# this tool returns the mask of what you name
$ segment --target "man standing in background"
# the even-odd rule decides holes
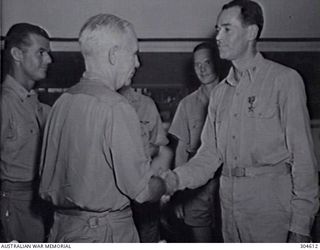
[[[164,167],[170,167],[171,155],[170,149],[166,146],[169,142],[167,138],[166,132],[163,127],[160,115],[154,102],[151,98],[135,91],[131,86],[124,86],[119,91],[120,94],[124,96],[135,110],[139,118],[141,131],[141,135],[146,156],[151,160],[155,157],[163,155],[167,158],[168,163],[159,167],[163,168],[154,170],[159,174],[166,170]],[[141,242],[146,243],[155,243],[160,241],[160,206],[159,202],[148,203],[140,204],[134,201],[132,202],[133,216],[134,220],[137,227]]]
[[[175,166],[180,166],[185,163],[194,156],[200,145],[200,136],[206,118],[210,94],[219,82],[218,69],[218,61],[219,57],[217,48],[207,43],[201,43],[194,48],[193,53],[193,60],[194,70],[201,84],[198,89],[181,100],[179,104],[171,125],[169,131],[178,141],[175,156]],[[219,241],[219,218],[220,216],[218,192],[219,188],[219,173],[214,178],[210,180],[203,186],[193,190],[187,190],[178,195],[177,200],[177,208],[176,206],[177,217],[184,220],[185,224],[191,229],[192,238],[191,242],[208,242]]]
[[[308,114],[303,80],[295,70],[266,59],[257,51],[257,40],[260,36],[264,21],[262,9],[259,4],[248,0],[235,0],[223,6],[217,20],[216,29],[216,39],[221,59],[232,61],[232,66],[227,77],[220,83],[210,98],[208,114],[201,136],[201,145],[195,156],[186,164],[164,174],[170,194],[177,190],[199,187],[212,178],[217,169],[222,165],[222,175],[220,179],[220,192],[224,242],[310,242],[310,232],[318,206],[318,177]]]
[[[7,242],[14,240],[21,242],[43,242],[45,238],[44,213],[47,212],[44,207],[43,201],[41,201],[38,195],[38,176],[42,135],[44,126],[49,108],[48,106],[39,102],[36,94],[33,90],[36,82],[45,78],[48,66],[51,62],[49,40],[47,32],[38,26],[27,23],[19,23],[12,26],[6,35],[5,44],[5,58],[8,60],[9,70],[2,85],[1,102],[1,159],[0,178],[1,184],[0,209],[1,223],[3,230],[3,234],[2,238]]]

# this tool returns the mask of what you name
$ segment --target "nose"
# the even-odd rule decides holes
[[[222,35],[221,30],[217,30],[216,33],[215,38],[218,43],[221,39]]]
[[[135,61],[135,67],[138,68],[140,67],[140,61],[138,56],[136,56]]]
[[[47,52],[45,54],[45,62],[48,64],[52,63],[52,59],[51,55]]]
[[[200,67],[200,71],[202,74],[205,70],[205,65],[201,64]]]

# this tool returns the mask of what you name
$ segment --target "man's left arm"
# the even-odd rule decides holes
[[[292,213],[290,227],[289,241],[294,242],[305,242],[310,233],[314,218],[319,206],[318,195],[318,178],[314,153],[313,145],[310,128],[310,121],[306,104],[306,98],[303,80],[296,71],[290,71],[278,80],[285,81],[283,85],[288,87],[284,92],[285,97],[282,109],[285,128],[286,141],[291,157],[293,188],[293,197],[291,203],[291,209]]]

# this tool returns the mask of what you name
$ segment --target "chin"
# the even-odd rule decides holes
[[[222,52],[220,49],[219,54],[220,58],[223,59],[228,60],[228,54],[226,52]]]
[[[35,80],[38,81],[46,78],[47,75],[46,72],[42,72],[44,73],[39,73],[36,77],[35,75]]]
[[[127,80],[124,84],[123,86],[130,86],[131,84],[131,80]]]

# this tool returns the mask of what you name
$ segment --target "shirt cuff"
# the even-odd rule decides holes
[[[186,172],[183,164],[182,166],[178,166],[180,167],[174,169],[173,171],[177,174],[178,180],[178,190],[182,190],[186,188],[187,186],[188,188],[189,179],[190,177],[184,172]]]
[[[290,227],[289,231],[299,234],[307,236],[310,236],[310,234],[312,227],[314,219],[314,217],[304,216],[300,214],[293,214],[291,220]]]

